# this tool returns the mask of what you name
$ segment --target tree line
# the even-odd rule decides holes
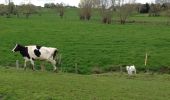
[[[164,3],[160,4],[160,3],[155,4],[151,3],[152,4],[145,3],[147,4],[142,4],[138,5],[138,12],[141,13],[149,13],[149,16],[160,16],[160,13],[164,11],[167,13],[169,12],[166,12],[170,10],[170,3]]]
[[[34,4],[28,4],[16,5],[15,6],[13,2],[9,2],[8,5],[0,4],[0,15],[2,16],[6,16],[8,18],[12,17],[12,15],[16,15],[17,17],[21,17],[21,15],[23,15],[27,18],[30,18],[28,17],[32,14],[40,14],[39,11],[40,9],[41,11],[41,7],[33,5]]]
[[[161,2],[162,3],[155,3],[157,4],[152,3],[150,4],[148,3],[144,4],[136,3],[135,0],[81,0],[79,6],[80,9],[79,16],[81,20],[90,20],[90,19],[92,15],[92,9],[97,9],[100,13],[101,19],[103,20],[100,20],[104,23],[110,24],[112,22],[113,14],[117,15],[119,19],[118,21],[122,24],[125,24],[127,20],[128,17],[135,13],[148,13],[150,17],[151,16],[160,16],[162,11],[163,13],[164,11],[164,15],[168,17],[170,17],[170,2],[162,2],[164,0],[160,0]]]
[[[101,18],[101,22],[107,24],[111,24],[113,19],[113,15],[115,15],[119,18],[118,20],[121,24],[125,24],[127,21],[128,17],[129,17],[134,13],[148,13],[150,17],[151,16],[158,16],[162,15],[159,13],[164,12],[164,15],[169,17],[170,19],[170,3],[168,2],[164,2],[153,4],[147,4],[149,3],[143,4],[135,3],[135,0],[80,0],[79,7],[79,11],[78,13],[80,20],[85,20],[89,21],[91,19],[94,10],[99,12]],[[37,14],[41,15],[41,11],[42,7],[31,4],[14,5],[14,3],[13,2],[9,2],[8,5],[0,4],[0,15],[9,18],[13,15],[15,15],[18,17],[22,16],[23,14],[26,18],[30,18],[28,17],[33,14]],[[44,8],[55,9],[60,17],[63,18],[63,17],[65,13],[65,8],[75,8],[77,7],[67,6],[65,4],[61,3],[53,4],[55,3],[46,3],[45,5],[44,3]],[[160,0],[156,0],[158,1]]]

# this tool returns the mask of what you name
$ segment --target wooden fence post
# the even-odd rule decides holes
[[[19,60],[16,60],[16,69],[19,69]]]
[[[148,56],[146,52],[145,59],[145,65],[146,67],[147,63]]]
[[[146,51],[145,58],[145,63],[144,61],[145,65],[145,71],[148,72],[149,70],[147,67],[148,55]]]

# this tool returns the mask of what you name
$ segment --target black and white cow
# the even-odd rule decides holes
[[[56,56],[58,52],[58,49],[57,48],[47,47],[34,45],[24,46],[17,44],[16,45],[13,49],[12,51],[15,52],[19,51],[22,56],[24,57],[25,61],[24,65],[24,69],[26,69],[26,64],[29,60],[30,61],[33,67],[32,68],[34,71],[35,69],[34,64],[34,60],[43,60],[51,62],[51,63],[53,66],[54,71],[58,70],[57,69],[56,64],[57,63],[55,59],[56,59]]]

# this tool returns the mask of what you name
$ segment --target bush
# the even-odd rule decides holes
[[[159,72],[162,73],[166,74],[164,73],[169,74],[170,74],[170,67],[166,66],[163,66],[159,68]]]
[[[91,69],[91,73],[95,74],[99,74],[103,73],[102,69],[100,67],[96,66]]]

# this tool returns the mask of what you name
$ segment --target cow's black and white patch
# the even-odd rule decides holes
[[[28,47],[26,47],[18,46],[18,51],[19,49],[20,53],[23,57],[28,57],[26,58],[30,59],[30,55],[28,53]]]
[[[34,53],[37,57],[40,57],[41,53],[38,49],[36,49],[35,48]]]

